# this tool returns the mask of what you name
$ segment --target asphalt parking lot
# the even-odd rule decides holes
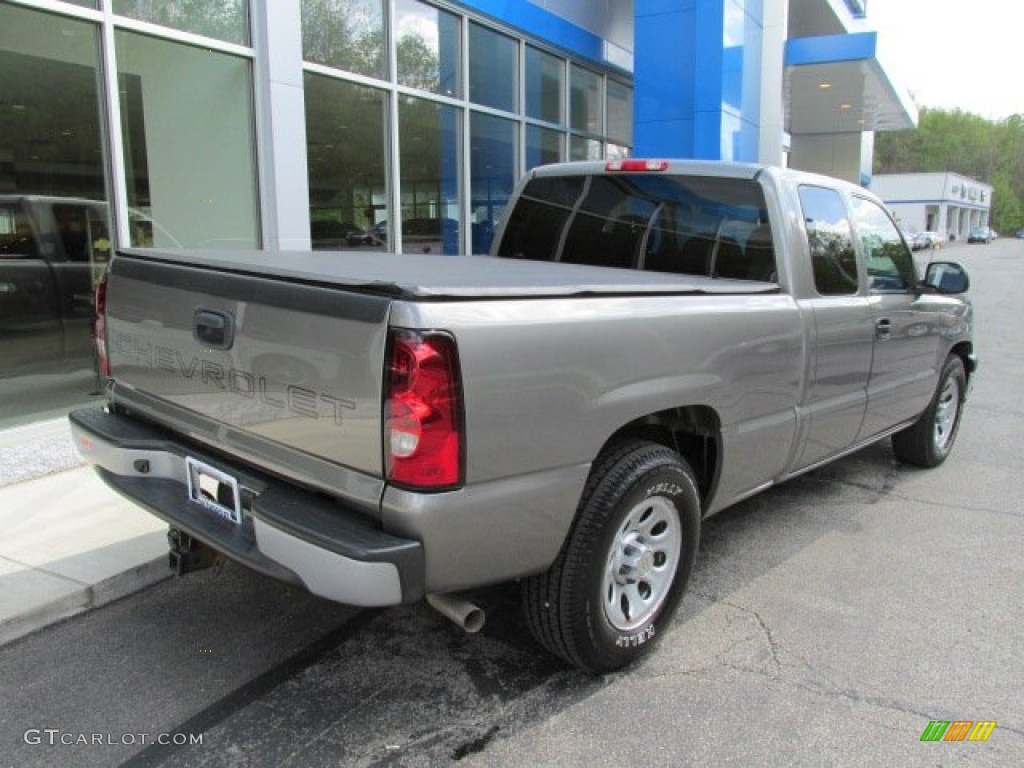
[[[989,245],[958,245],[918,257],[960,260],[971,272],[980,368],[954,453],[942,467],[928,471],[898,465],[887,441],[745,502],[706,522],[689,594],[655,654],[630,670],[595,679],[562,667],[532,644],[518,615],[515,589],[490,590],[479,596],[490,615],[482,635],[466,636],[423,605],[384,611],[359,611],[331,604],[232,566],[171,581],[0,648],[0,744],[6,765],[401,766],[811,765],[860,766],[1014,765],[1024,763],[1024,563],[1024,455],[1019,446],[1024,434],[1024,241],[1001,239]],[[996,721],[985,742],[921,742],[930,721]],[[137,734],[201,735],[201,744],[151,744]],[[107,743],[61,744],[63,736],[104,735]],[[59,732],[56,745],[46,742],[46,729]]]

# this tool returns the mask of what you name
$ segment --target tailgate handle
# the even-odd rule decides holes
[[[225,350],[232,346],[234,325],[233,319],[230,313],[213,310],[200,309],[195,311],[193,328],[194,338],[202,345],[209,348]]]

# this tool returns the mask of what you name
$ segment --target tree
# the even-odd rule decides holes
[[[992,225],[998,230],[1010,231],[1024,226],[1024,115],[1015,115],[1001,121],[992,121],[964,111],[923,108],[917,130],[876,134],[874,173],[954,172],[993,185]]]

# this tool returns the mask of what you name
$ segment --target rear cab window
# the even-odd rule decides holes
[[[775,281],[777,276],[773,243],[763,190],[757,180],[653,173],[613,173],[572,176],[540,176],[529,180],[509,217],[496,253],[499,257],[561,262],[745,280]]]

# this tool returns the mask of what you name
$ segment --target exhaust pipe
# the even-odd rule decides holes
[[[426,594],[426,601],[437,611],[456,624],[466,632],[471,634],[479,632],[485,624],[486,614],[481,608],[469,601],[450,593],[444,594]]]

